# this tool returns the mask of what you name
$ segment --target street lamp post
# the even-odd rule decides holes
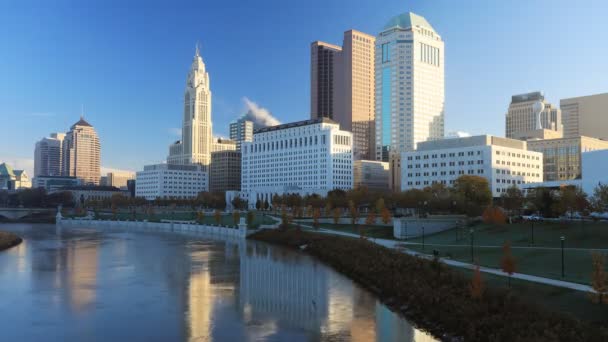
[[[565,265],[564,252],[564,248],[565,236],[561,236],[560,238],[561,244],[561,270],[562,278],[566,277],[565,276]]]
[[[531,244],[534,244],[534,221],[531,221]]]
[[[469,234],[470,232],[470,245],[471,261],[473,264],[474,260],[474,229],[470,229]]]
[[[425,230],[424,226],[421,227],[422,231],[422,250],[424,253],[425,249]]]

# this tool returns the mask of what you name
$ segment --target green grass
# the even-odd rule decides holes
[[[534,232],[534,245],[531,244],[531,225],[527,223],[497,226],[493,225],[481,224],[474,227],[474,242],[473,259],[481,265],[486,267],[499,268],[503,252],[501,247],[505,241],[510,241],[513,247],[512,253],[516,260],[517,272],[551,278],[586,284],[590,284],[591,278],[591,253],[593,248],[608,248],[608,225],[604,223],[594,223],[586,222],[583,227],[579,222],[572,224],[545,222],[535,223]],[[456,260],[471,262],[471,236],[467,227],[466,229],[453,229],[425,237],[424,252],[431,254],[432,250],[438,250],[441,256],[448,256]],[[560,236],[566,236],[564,257],[565,277],[561,276],[561,259]],[[422,251],[422,245],[411,245],[407,247],[417,251]],[[419,237],[407,241],[421,243],[423,238]],[[568,248],[583,248],[589,250],[577,250]]]
[[[533,303],[539,304],[553,311],[571,315],[579,319],[589,322],[602,322],[605,324],[608,318],[608,305],[600,305],[592,303],[588,294],[580,291],[576,291],[564,288],[535,283],[523,280],[511,279],[511,292],[518,297]],[[486,287],[509,289],[508,288],[507,278],[496,275],[482,273],[482,279]],[[462,273],[468,278],[472,278],[473,271],[468,269],[452,268]]]

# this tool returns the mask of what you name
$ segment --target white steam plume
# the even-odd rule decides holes
[[[244,97],[243,100],[246,108],[246,112],[243,116],[254,123],[254,127],[260,128],[279,125],[280,121],[273,116],[268,109],[261,107],[256,103],[252,101],[246,97]]]

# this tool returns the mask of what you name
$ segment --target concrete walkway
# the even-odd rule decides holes
[[[524,280],[541,284],[555,286],[585,292],[595,292],[591,286],[570,282],[531,275],[519,273],[514,273],[510,276],[514,279]],[[385,247],[398,250],[407,254],[428,259],[433,259],[431,255],[421,253],[402,247],[408,244],[419,244],[417,243],[405,243],[401,241],[384,239],[368,238],[368,240]],[[440,258],[440,261],[450,266],[473,270],[476,266],[469,263],[444,258]],[[314,230],[312,226],[302,225],[302,227],[312,231],[327,234],[355,237],[359,238],[359,235],[355,234],[326,229]],[[481,272],[507,277],[508,274],[499,269],[484,267],[480,267]]]

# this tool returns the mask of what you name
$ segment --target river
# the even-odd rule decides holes
[[[1,224],[0,230],[11,231],[25,239],[20,245],[0,253],[0,339],[4,341],[123,341],[434,341],[432,337],[416,328],[388,309],[371,294],[315,259],[304,254],[259,242],[215,239],[204,235],[162,232],[134,232],[118,228],[58,228],[54,225],[36,224]]]

